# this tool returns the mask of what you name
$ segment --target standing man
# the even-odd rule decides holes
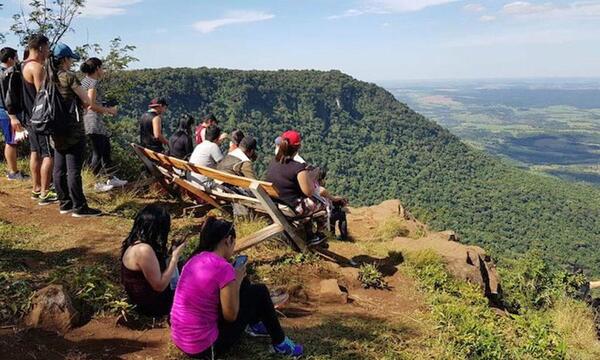
[[[21,123],[18,117],[22,112],[22,81],[21,74],[17,72],[16,66],[18,62],[18,55],[16,50],[10,47],[6,47],[0,50],[0,60],[2,67],[2,89],[1,94],[2,98],[0,104],[0,130],[3,134],[5,139],[5,146],[4,153],[6,160],[8,169],[7,180],[25,180],[27,177],[22,174],[18,169],[17,160],[17,141],[15,137],[16,133],[23,131]],[[10,103],[6,103],[8,98],[10,98]]]
[[[51,146],[50,137],[46,135],[38,135],[30,125],[28,130],[31,149],[30,169],[33,182],[32,199],[39,199],[39,205],[47,205],[58,201],[57,194],[49,188],[51,183],[53,166],[53,149]],[[44,64],[50,53],[49,44],[49,40],[44,34],[35,34],[30,37],[28,41],[29,56],[24,62],[22,66],[23,82],[23,95],[24,117],[25,123],[29,123],[37,94],[42,87],[45,79],[45,73]]]
[[[155,98],[150,102],[148,111],[141,117],[140,124],[140,144],[144,147],[157,152],[163,152],[163,145],[168,145],[169,143],[167,139],[163,134],[162,129],[162,115],[168,110],[168,104],[164,98]]]

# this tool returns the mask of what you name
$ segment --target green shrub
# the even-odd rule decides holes
[[[405,225],[403,221],[395,218],[391,218],[386,220],[378,226],[376,234],[378,239],[383,241],[392,239],[398,237],[403,237],[408,236],[409,232]]]
[[[382,273],[378,270],[376,266],[372,264],[364,264],[360,266],[358,274],[358,279],[362,284],[363,288],[385,289],[389,289],[389,286],[385,280]]]
[[[10,323],[14,323],[21,318],[29,310],[31,297],[33,293],[33,286],[28,280],[18,279],[15,278],[14,274],[4,272],[0,272],[0,324]]]

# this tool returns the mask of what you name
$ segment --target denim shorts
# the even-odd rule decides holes
[[[6,144],[12,145],[16,145],[15,137],[15,133],[12,128],[10,119],[7,113],[2,109],[0,109],[0,130],[2,133],[4,137]]]

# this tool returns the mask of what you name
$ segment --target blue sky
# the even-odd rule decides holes
[[[338,69],[362,80],[373,81],[411,79],[554,77],[600,77],[600,0],[514,1],[401,0],[262,0],[227,1],[183,0],[88,0],[88,10],[75,23],[76,32],[65,37],[67,43],[78,44],[86,41],[104,43],[116,36],[138,47],[135,55],[141,60],[134,67],[201,66],[246,69]],[[19,6],[19,0],[5,0],[4,9],[0,11],[0,26],[7,28],[11,16]]]

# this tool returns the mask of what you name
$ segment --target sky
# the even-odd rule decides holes
[[[175,67],[213,67],[243,69],[337,69],[365,81],[388,81],[410,79],[451,79],[561,77],[600,77],[600,0],[510,1],[410,0],[237,0],[89,0],[83,14],[75,20],[74,31],[65,37],[65,43],[76,45],[87,42],[106,44],[112,38],[119,36],[126,43],[138,46],[134,54],[140,61],[132,66],[136,68]],[[27,1],[3,0],[4,6],[0,13],[0,29],[7,30],[12,22],[11,17]],[[15,39],[8,35],[6,44],[14,43]]]

